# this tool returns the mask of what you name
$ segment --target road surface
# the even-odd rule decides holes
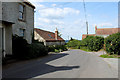
[[[81,50],[69,50],[71,51],[66,51],[62,53],[58,53],[50,54],[49,55],[45,57],[32,60],[28,61],[27,61],[16,63],[12,65],[5,66],[3,69],[3,78],[25,78],[29,79],[34,78],[118,78],[118,75],[116,71],[106,62],[101,58],[97,56],[93,55]]]

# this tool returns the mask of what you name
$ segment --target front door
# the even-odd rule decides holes
[[[5,51],[5,42],[4,38],[5,40],[4,28],[0,28],[0,54],[1,52],[0,56],[1,54],[4,58],[5,57],[5,53],[4,55]]]

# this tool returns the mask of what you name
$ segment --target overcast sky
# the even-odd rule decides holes
[[[68,36],[77,39],[81,40],[82,38],[82,34],[86,34],[85,16],[83,3],[81,2],[32,2],[32,0],[28,0],[33,4],[36,6],[35,13],[35,28],[38,28],[49,31],[54,32],[56,27],[57,27],[59,31],[62,35],[62,36],[66,41],[68,38]],[[95,25],[97,25],[99,29],[100,28],[111,28],[118,27],[118,3],[116,2],[86,2],[87,17],[89,25],[89,34],[94,34],[95,32]]]

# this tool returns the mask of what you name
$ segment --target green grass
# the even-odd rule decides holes
[[[93,52],[90,50],[86,47],[80,47],[80,51],[81,50],[88,52]]]
[[[117,56],[119,55],[113,55],[103,54],[105,55],[100,55],[100,57],[105,58],[120,58],[120,57]]]

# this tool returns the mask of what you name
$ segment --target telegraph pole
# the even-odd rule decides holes
[[[85,1],[83,0],[84,8],[85,16],[86,22],[86,26],[87,34],[88,36],[88,24],[86,12],[86,8]]]

